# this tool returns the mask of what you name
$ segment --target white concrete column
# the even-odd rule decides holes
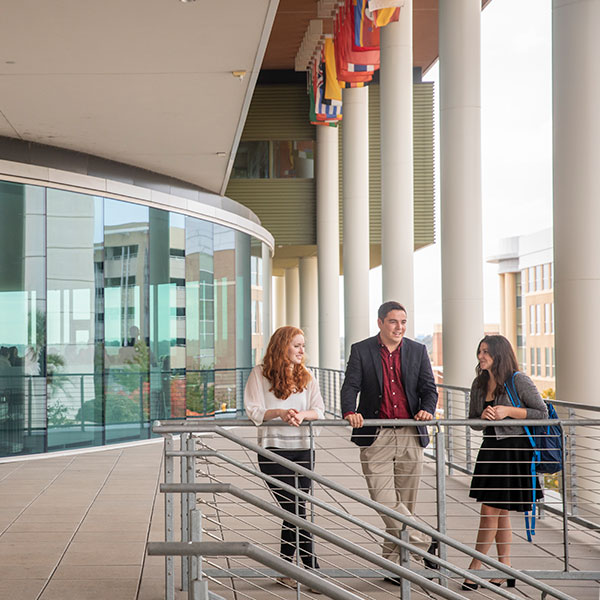
[[[439,2],[440,108],[441,248],[444,381],[446,385],[469,386],[474,376],[476,347],[483,334],[483,293],[481,175],[481,145],[480,38],[481,0],[457,0]]]
[[[368,87],[363,88],[349,88],[343,90],[343,105],[344,109],[342,138],[343,174],[343,247],[345,334],[345,359],[347,360],[351,344],[369,336],[369,191],[368,162],[369,158],[368,145]]]
[[[554,280],[557,399],[566,401],[589,403],[600,407],[600,401],[591,384],[596,364],[594,348],[600,332],[600,239],[598,232],[600,225],[600,179],[597,172],[600,161],[600,72],[597,58],[600,54],[600,42],[597,25],[600,21],[600,0],[553,0],[552,28],[553,104]],[[593,433],[580,444],[575,455],[577,478],[577,499],[580,507],[597,506],[600,502],[598,487],[592,483],[598,479],[597,465],[600,441]]]
[[[505,294],[504,299],[504,305],[505,337],[509,340],[516,354],[517,350],[517,317],[516,294],[516,272],[505,273],[505,283],[504,290]]]
[[[286,268],[285,271],[285,287],[286,309],[286,320],[285,325],[300,327],[299,291],[299,270],[297,266],[296,267]]]
[[[286,324],[286,305],[285,282],[285,276],[274,276],[272,281],[273,289],[273,297],[274,311],[272,323],[273,323],[273,331]]]
[[[555,322],[557,398],[562,400],[600,404],[598,396],[590,393],[589,381],[581,375],[582,365],[590,365],[589,347],[600,334],[600,239],[598,232],[600,225],[600,179],[597,174],[600,163],[600,75],[596,58],[600,55],[600,39],[593,24],[600,24],[600,1],[554,0],[552,23],[553,53],[553,145],[554,200],[554,266]],[[584,77],[576,65],[589,65],[593,72]]]
[[[318,302],[318,276],[317,257],[313,256],[300,258],[299,267],[300,291],[300,327],[304,332],[306,345],[305,349],[306,355],[306,364],[309,366],[319,366],[319,338],[318,331],[319,327]]]
[[[323,368],[340,369],[339,290],[339,219],[339,189],[338,128],[319,126],[317,132],[316,173],[317,207],[317,246],[318,268],[318,296],[319,366]]]
[[[405,305],[409,315],[407,335],[413,338],[414,328],[414,194],[413,187],[414,171],[413,148],[413,71],[412,0],[405,0],[398,22],[388,24],[381,32],[381,63],[380,78],[382,195],[381,199],[382,271],[382,301],[395,300]]]

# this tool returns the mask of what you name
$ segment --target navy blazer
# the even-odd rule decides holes
[[[352,345],[341,393],[341,401],[342,415],[351,412],[358,412],[366,419],[380,419],[379,411],[382,399],[383,379],[383,372],[378,335]],[[414,417],[421,409],[434,415],[438,399],[438,395],[429,358],[425,345],[404,337],[401,349],[401,380],[407,398],[410,414]],[[359,446],[370,446],[376,437],[379,428],[371,426],[353,429],[351,440]],[[429,441],[426,426],[418,425],[421,447],[426,447]],[[360,393],[358,407],[355,400]]]

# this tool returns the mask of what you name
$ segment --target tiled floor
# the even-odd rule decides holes
[[[164,541],[164,502],[157,488],[162,476],[162,447],[160,440],[135,446],[30,460],[0,463],[0,600],[164,600],[164,558],[145,556],[146,541]],[[207,527],[217,539],[269,541],[270,529],[279,525],[230,500],[212,513],[206,504]],[[355,448],[348,443],[343,429],[338,429],[337,438],[328,443],[324,437],[317,458],[320,473],[328,477],[335,477],[349,487],[360,491],[365,483],[356,468]],[[466,500],[465,483],[457,478],[448,489],[449,534],[471,545],[477,524],[477,506]],[[529,547],[522,539],[523,533],[515,519],[514,524],[520,567],[527,569],[554,569],[557,563],[547,550],[560,545],[560,531],[542,524],[538,530],[537,544]],[[297,598],[296,592],[284,588],[267,578],[244,580],[220,579],[210,584],[210,589],[228,599]],[[572,563],[575,568],[600,569],[600,535],[582,532],[571,538],[577,549]],[[399,588],[379,580],[354,583],[355,593],[362,597],[382,600],[399,596]],[[577,600],[599,600],[598,582],[556,582],[558,587]],[[319,487],[316,495],[378,525],[376,515]],[[330,545],[319,542],[319,555],[323,563],[359,566],[354,557],[341,553]],[[431,523],[435,509],[431,474],[426,472],[421,497],[422,515]],[[211,463],[209,476],[244,485],[245,480],[229,469]],[[540,593],[521,585],[519,597],[539,598]],[[220,449],[231,448],[230,442],[214,437],[210,443]],[[343,527],[318,516],[316,522],[333,529]],[[236,452],[237,460],[248,462],[254,457],[248,452]],[[265,499],[270,498],[263,485],[254,485],[254,490]],[[466,567],[466,558],[451,554],[453,560]],[[413,598],[427,597],[420,589],[414,589]],[[450,582],[450,589],[459,591],[458,583]],[[313,597],[303,587],[301,597]],[[467,593],[469,598],[484,597],[476,593]],[[227,561],[214,560],[215,565],[226,565]],[[179,591],[178,600],[188,596]]]
[[[162,447],[160,441],[137,446],[0,464],[0,598],[14,600],[84,600],[93,599],[130,600],[137,597],[145,551],[161,468]]]

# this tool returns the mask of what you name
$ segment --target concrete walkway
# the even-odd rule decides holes
[[[162,476],[162,443],[158,440],[130,447],[110,447],[90,452],[0,463],[0,600],[164,600],[164,558],[145,556],[146,541],[164,541],[164,502],[157,489]],[[278,523],[247,511],[246,507],[230,500],[211,511],[212,503],[205,504],[209,534],[228,541],[240,541],[251,536],[276,550],[276,539]],[[355,448],[348,443],[345,429],[339,428],[331,438],[321,437],[317,458],[320,473],[329,477],[337,474],[343,484],[358,490],[365,485],[355,466]],[[538,527],[538,538],[535,546],[526,545],[517,516],[513,522],[516,541],[513,564],[526,569],[556,568],[557,562],[550,554],[561,542],[561,530],[545,519]],[[466,499],[466,478],[459,478],[449,484],[448,499],[451,535],[466,543],[472,543],[477,525],[477,506]],[[243,581],[222,578],[210,583],[210,589],[228,599],[296,598],[296,592],[281,587],[268,578]],[[575,569],[598,569],[600,564],[599,533],[577,532],[571,539],[573,550],[571,563]],[[399,589],[380,580],[357,582],[357,593],[379,600],[399,596]],[[553,582],[578,600],[598,600],[600,589],[597,582]],[[332,546],[319,542],[318,550],[322,565],[344,564],[352,568],[360,566],[355,557],[343,556]],[[422,515],[431,523],[435,509],[431,468],[427,466],[421,498]],[[198,466],[210,479],[244,483],[239,475],[217,465],[208,463]],[[319,488],[317,496],[336,502],[358,516],[378,524],[378,517]],[[219,449],[231,448],[230,443],[215,437],[209,443]],[[540,593],[520,585],[519,594],[539,599]],[[238,451],[235,458],[250,462],[254,457]],[[263,484],[254,484],[253,489],[269,498]],[[451,559],[466,567],[466,558],[451,555]],[[323,526],[344,528],[339,524],[321,520]],[[419,590],[414,590],[413,598],[427,597]],[[371,539],[366,542],[376,549],[378,540]],[[227,561],[214,561],[212,566],[227,565]],[[484,597],[476,593],[467,593],[469,598]],[[460,591],[455,581],[450,588]],[[254,431],[247,430],[244,434],[254,436]],[[180,592],[177,600],[188,596]]]
[[[150,530],[161,469],[162,443],[156,442],[121,449],[109,448],[98,451],[0,464],[0,598],[8,600],[90,600],[95,599],[132,600],[140,596],[141,573],[145,560],[145,546]]]

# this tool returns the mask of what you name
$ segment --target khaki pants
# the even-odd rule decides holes
[[[361,463],[371,499],[384,505],[403,515],[413,516],[422,472],[423,450],[419,442],[418,433],[415,427],[401,427],[397,428],[381,428],[372,446],[360,448]],[[419,531],[409,530],[409,542],[426,551],[430,543],[430,539]],[[399,548],[395,543],[386,540],[383,545],[382,555],[389,560],[399,562]],[[382,513],[382,517],[387,532],[399,538],[403,524]]]

